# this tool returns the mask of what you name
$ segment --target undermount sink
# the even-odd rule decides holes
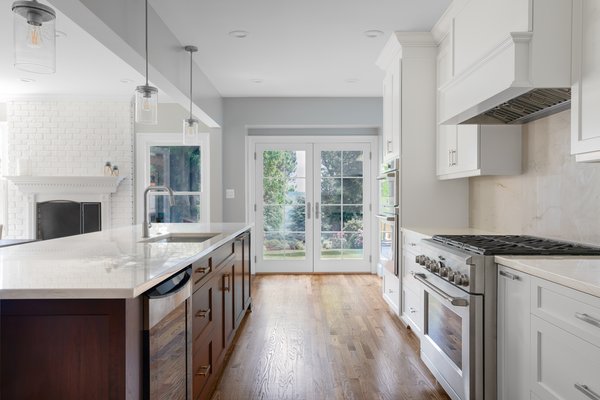
[[[142,240],[139,242],[148,243],[200,243],[204,241],[208,240],[218,235],[218,234],[209,233],[205,234],[185,234],[169,233],[171,234],[161,235]]]

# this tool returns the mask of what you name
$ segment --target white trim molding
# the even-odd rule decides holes
[[[4,177],[13,183],[20,191],[26,195],[27,209],[25,221],[26,238],[36,238],[36,207],[39,202],[62,200],[81,202],[101,202],[101,221],[103,230],[111,228],[111,194],[116,192],[120,183],[124,180],[124,176],[111,177],[97,176],[8,176]]]

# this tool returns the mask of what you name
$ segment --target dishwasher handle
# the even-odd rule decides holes
[[[189,267],[168,279],[163,282],[144,294],[144,330],[149,330],[159,323],[168,315],[184,303],[188,301],[192,293],[192,284],[191,277],[193,268]]]

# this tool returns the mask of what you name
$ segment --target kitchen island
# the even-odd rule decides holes
[[[190,268],[193,294],[187,303],[188,322],[189,392],[194,399],[206,397],[216,380],[246,310],[250,308],[250,226],[246,224],[156,224],[151,230],[149,239],[142,239],[141,225],[126,227],[0,249],[0,397],[27,399],[51,398],[70,399],[141,399],[147,396],[149,356],[146,352],[144,298],[142,294],[180,271]],[[205,301],[210,301],[210,308],[205,307]]]

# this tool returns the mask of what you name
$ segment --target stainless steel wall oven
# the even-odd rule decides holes
[[[399,209],[400,203],[399,180],[399,163],[397,159],[383,165],[381,169],[381,173],[378,177],[379,189],[379,210],[377,217],[379,221],[378,228],[379,260],[379,265],[395,275],[399,276],[399,254],[398,249],[400,225],[400,220]]]

